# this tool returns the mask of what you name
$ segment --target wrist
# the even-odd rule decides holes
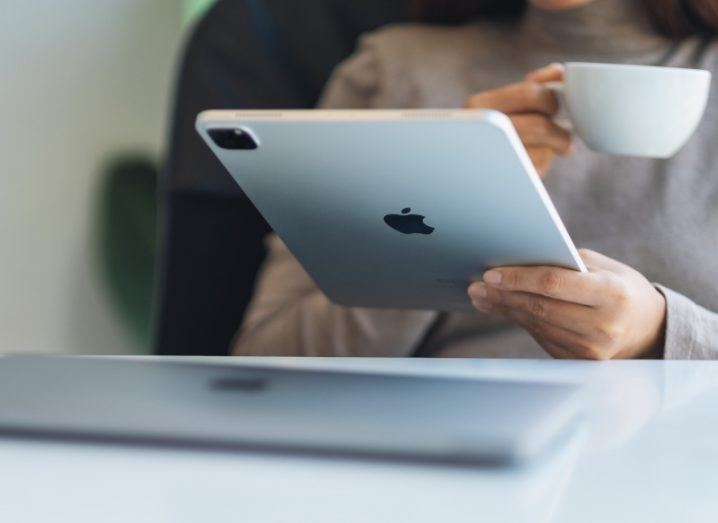
[[[653,332],[648,341],[644,349],[638,357],[642,359],[664,359],[667,319],[667,305],[665,297],[659,290],[654,288],[655,302],[655,323],[657,327],[653,329]]]

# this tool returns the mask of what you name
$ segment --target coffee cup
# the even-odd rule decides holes
[[[673,156],[686,144],[697,128],[705,111],[710,91],[711,73],[704,70],[634,65],[587,63],[565,63],[564,81],[548,83],[548,87],[557,93],[569,122],[558,122],[572,130],[594,151],[611,154],[665,159]]]

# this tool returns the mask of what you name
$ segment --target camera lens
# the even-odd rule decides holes
[[[209,129],[208,133],[217,146],[223,149],[234,150],[253,150],[258,148],[258,144],[250,133],[240,128],[216,128],[214,129]]]

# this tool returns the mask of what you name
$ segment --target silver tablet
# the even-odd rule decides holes
[[[209,111],[198,115],[197,130],[257,208],[326,295],[336,303],[348,306],[442,310],[469,310],[468,283],[479,279],[487,268],[504,265],[555,265],[586,270],[508,117],[495,111],[455,110],[307,111]]]
[[[573,385],[304,370],[269,367],[67,357],[0,357],[0,436],[158,445],[177,445],[212,449],[296,452],[450,462],[459,464],[521,462],[532,458],[572,436],[579,411],[578,388]]]

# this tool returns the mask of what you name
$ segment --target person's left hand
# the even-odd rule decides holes
[[[523,327],[552,357],[604,360],[618,358],[661,358],[663,353],[666,312],[665,298],[643,275],[630,267],[593,251],[582,249],[580,253],[590,272],[586,273],[555,267],[502,267],[491,270],[484,274],[484,282],[473,283],[469,288],[469,295],[475,307],[481,311],[501,316]]]

